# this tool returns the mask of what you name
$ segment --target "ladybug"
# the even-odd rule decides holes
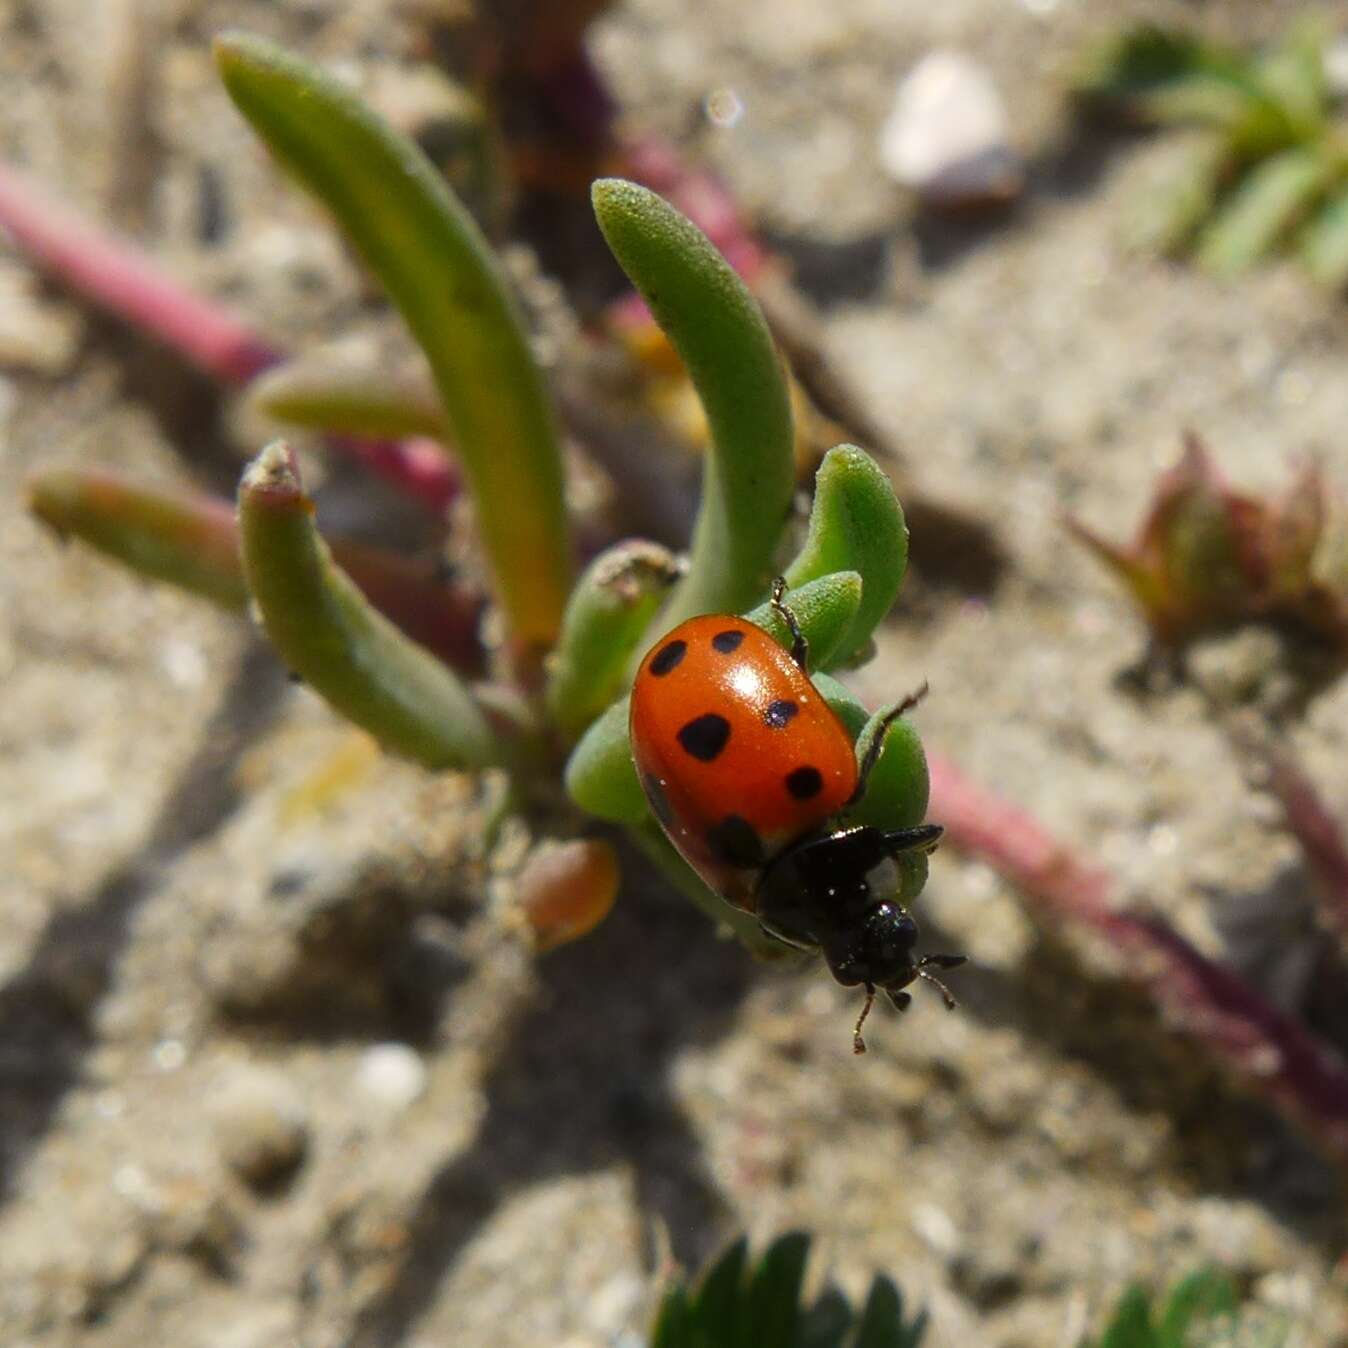
[[[652,811],[675,847],[714,892],[757,917],[763,932],[791,946],[820,952],[839,984],[865,987],[866,999],[854,1032],[854,1052],[865,1052],[861,1029],[879,987],[900,1012],[912,1002],[906,987],[920,977],[936,986],[951,1009],[956,1001],[930,969],[951,969],[965,962],[965,956],[935,954],[914,958],[918,925],[896,900],[900,874],[893,858],[934,848],[943,831],[935,824],[892,830],[840,823],[838,816],[862,797],[891,723],[922,699],[926,686],[891,709],[860,763],[846,729],[808,677],[808,642],[783,598],[785,580],[775,580],[770,602],[793,636],[790,653],[753,623],[733,615],[699,615],[674,628],[645,656],[634,682],[629,732],[639,779]]]

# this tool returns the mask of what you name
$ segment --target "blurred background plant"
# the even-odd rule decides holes
[[[1189,136],[1182,164],[1140,201],[1137,227],[1141,243],[1168,253],[1191,253],[1201,266],[1218,275],[1235,276],[1283,249],[1295,254],[1318,283],[1338,289],[1348,282],[1348,124],[1342,114],[1343,87],[1333,29],[1325,15],[1293,20],[1284,36],[1262,51],[1247,51],[1215,41],[1191,29],[1147,23],[1131,27],[1101,46],[1087,63],[1078,89],[1093,106],[1143,125],[1183,131]]]

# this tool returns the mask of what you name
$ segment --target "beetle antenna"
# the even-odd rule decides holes
[[[968,956],[951,954],[933,954],[925,955],[919,962],[920,966],[933,966],[947,970],[959,967],[968,962]]]
[[[853,1045],[854,1054],[860,1055],[866,1052],[866,1045],[861,1033],[861,1029],[871,1010],[875,996],[875,988],[873,984],[866,982],[866,998],[861,1012],[855,1025]]]
[[[957,1009],[958,1003],[944,983],[938,978],[924,969],[919,965],[917,972],[918,977],[934,985],[942,995],[947,1010]]]

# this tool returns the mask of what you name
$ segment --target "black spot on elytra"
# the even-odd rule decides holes
[[[812,766],[806,765],[796,769],[786,776],[785,784],[790,794],[795,798],[801,800],[811,799],[821,791],[823,786],[823,779],[819,770]]]
[[[764,721],[770,728],[777,729],[783,728],[799,713],[799,707],[796,702],[788,699],[781,699],[773,701],[763,714]]]
[[[671,827],[673,820],[673,812],[666,793],[658,780],[650,774],[642,774],[643,789],[653,812],[665,828]]]
[[[730,737],[731,729],[727,719],[715,713],[707,713],[685,724],[677,734],[678,741],[689,755],[704,762],[711,762],[721,753]]]
[[[686,643],[682,640],[674,640],[665,645],[652,659],[649,666],[650,673],[661,678],[673,671],[682,661],[687,649]]]
[[[712,639],[712,646],[719,652],[723,654],[733,653],[743,642],[745,634],[742,630],[728,629],[716,634]]]
[[[724,864],[736,867],[755,867],[763,865],[764,855],[762,842],[752,825],[742,817],[732,813],[708,831],[707,842],[715,858]]]

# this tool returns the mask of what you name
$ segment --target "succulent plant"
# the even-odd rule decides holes
[[[1187,434],[1179,463],[1160,477],[1152,504],[1133,544],[1126,548],[1105,540],[1073,518],[1068,527],[1123,580],[1144,614],[1154,638],[1164,646],[1179,647],[1201,632],[1256,621],[1295,625],[1340,657],[1348,656],[1348,514],[1316,464],[1307,464],[1281,498],[1264,499],[1235,491],[1223,478],[1200,438]]]
[[[637,659],[660,633],[694,612],[740,612],[784,642],[789,637],[765,600],[769,580],[780,571],[820,672],[820,689],[855,735],[868,715],[825,671],[858,660],[895,598],[907,561],[907,529],[887,477],[862,450],[834,448],[820,467],[808,530],[794,560],[783,560],[795,483],[792,410],[782,363],[759,308],[741,280],[697,227],[653,192],[623,180],[600,180],[592,191],[599,229],[696,384],[709,429],[703,488],[686,562],[643,540],[618,540],[577,576],[560,444],[549,388],[503,269],[475,223],[424,154],[323,71],[257,37],[229,34],[217,40],[216,57],[227,91],[280,164],[330,210],[357,254],[381,282],[425,355],[436,394],[417,384],[288,380],[284,364],[262,385],[261,402],[309,427],[392,438],[411,433],[454,448],[436,469],[423,461],[442,452],[415,441],[422,476],[449,500],[460,472],[487,595],[379,550],[321,537],[295,454],[282,442],[267,446],[244,472],[236,505],[121,480],[99,470],[63,467],[41,470],[29,484],[33,509],[59,532],[81,538],[145,574],[180,585],[234,610],[252,609],[290,671],[387,749],[433,769],[504,769],[516,804],[558,806],[563,783],[577,807],[572,830],[594,832],[594,819],[627,826],[684,891],[762,954],[778,953],[746,914],[710,894],[659,833],[635,778],[628,741],[625,691]],[[596,837],[527,873],[523,906],[545,947],[589,928],[612,901],[617,876],[605,840]],[[926,798],[925,760],[910,727],[900,726],[863,805],[872,813]],[[489,650],[478,619],[488,601],[504,637]],[[922,887],[913,867],[904,899]]]

